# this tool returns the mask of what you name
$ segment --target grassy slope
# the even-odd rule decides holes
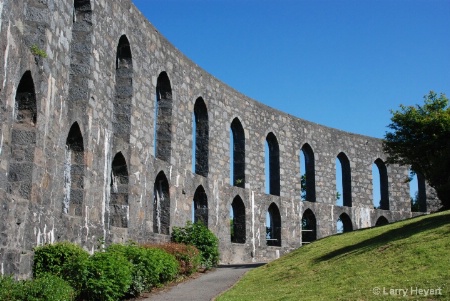
[[[301,248],[279,259],[248,273],[230,290],[216,300],[377,300],[450,300],[450,211],[435,214],[412,219],[384,226],[328,237]],[[442,296],[419,296],[411,291],[411,287],[425,289],[442,288]],[[387,294],[390,289],[407,289],[407,297],[384,295],[382,290],[378,297],[374,292],[374,287],[385,288]]]

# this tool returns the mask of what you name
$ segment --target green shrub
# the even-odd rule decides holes
[[[172,240],[173,242],[189,244],[193,245],[197,247],[201,253],[202,260],[201,261],[202,266],[208,269],[212,267],[217,265],[219,259],[218,242],[218,238],[201,222],[194,223],[188,222],[186,227],[174,227],[172,234]]]
[[[174,255],[179,265],[179,274],[188,276],[197,271],[200,266],[201,262],[201,255],[199,250],[193,245],[189,245],[181,243],[164,243],[166,244],[145,245],[145,247],[162,249],[168,253]]]
[[[132,283],[130,286],[128,293],[133,296],[138,296],[142,292],[149,289],[153,286],[159,282],[159,275],[157,271],[153,267],[154,263],[151,262],[151,257],[148,253],[146,249],[139,247],[135,245],[130,245],[112,244],[107,248],[107,252],[115,252],[125,257],[132,265]]]
[[[0,276],[0,301],[21,301],[23,294],[23,287],[22,282],[19,282],[15,281],[12,277],[8,277]]]
[[[23,285],[23,291],[24,295],[23,301],[69,301],[74,300],[75,296],[75,292],[69,283],[58,277],[54,275],[48,274],[41,274],[38,278],[31,280],[25,281]]]
[[[78,292],[80,291],[82,283],[84,279],[86,261],[89,259],[89,253],[84,250],[76,244],[68,242],[58,242],[58,243],[41,246],[34,249],[33,273],[34,279],[45,273],[49,273],[58,276],[71,284],[74,289]]]
[[[73,263],[75,261],[83,261],[89,259],[89,253],[87,252],[77,245],[69,242],[58,242],[58,243],[41,246],[35,248],[34,251],[33,272],[33,276],[36,277],[44,273],[49,273],[58,276],[64,276],[71,272],[67,270],[68,265]]]
[[[82,296],[85,300],[102,301],[113,301],[121,299],[128,291],[132,282],[132,272],[133,266],[125,257],[117,252],[97,252],[86,261],[86,273],[84,276],[85,280],[83,281]]]
[[[15,281],[10,277],[0,277],[0,301],[72,301],[75,297],[75,292],[69,283],[58,277],[50,274],[41,274],[41,277],[31,280],[19,281]]]
[[[161,249],[148,248],[146,251],[152,262],[152,267],[158,272],[159,276],[159,282],[155,286],[168,282],[172,280],[177,276],[179,268],[178,262],[174,256]]]
[[[178,262],[174,256],[161,249],[150,248],[146,248],[131,244],[127,245],[113,244],[107,248],[107,252],[122,254],[133,266],[132,273],[132,284],[129,289],[128,294],[136,296],[143,291],[158,286],[175,278],[178,273]]]

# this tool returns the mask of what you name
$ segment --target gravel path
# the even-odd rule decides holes
[[[185,300],[208,301],[212,300],[215,297],[235,284],[245,272],[264,264],[243,264],[241,265],[221,265],[213,271],[204,274],[197,278],[179,284],[168,289],[151,295],[142,301],[172,301]]]

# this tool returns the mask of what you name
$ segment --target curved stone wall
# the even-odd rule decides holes
[[[172,226],[182,226],[193,219],[207,221],[208,226],[220,239],[221,262],[229,263],[269,260],[300,246],[302,239],[302,215],[307,210],[315,216],[314,237],[319,238],[336,233],[336,222],[342,213],[347,213],[351,229],[374,226],[381,215],[390,222],[411,217],[409,187],[405,181],[409,170],[398,166],[387,166],[388,210],[374,209],[372,198],[372,163],[386,160],[380,140],[344,132],[300,119],[266,106],[243,95],[216,79],[187,58],[164,38],[145,18],[129,0],[78,0],[73,1],[39,0],[22,1],[4,0],[0,6],[0,88],[2,124],[0,150],[0,255],[1,273],[29,276],[33,246],[63,240],[76,242],[93,252],[98,242],[167,241]],[[23,138],[31,130],[21,130],[19,85],[25,73],[32,77],[35,92],[25,91],[35,100],[36,120],[31,125],[35,138],[33,143]],[[351,206],[336,206],[336,157],[343,153],[348,160],[346,171],[350,190],[343,193],[351,202]],[[307,143],[309,156],[308,187],[308,201],[301,201],[300,151]],[[272,183],[271,194],[265,194],[265,144],[269,136]],[[230,148],[235,150],[235,177],[230,176]],[[31,53],[32,44],[45,51],[47,58]],[[230,229],[230,207],[234,208],[234,237]],[[266,212],[272,213],[272,224],[267,237]],[[232,123],[234,145],[230,138]]]

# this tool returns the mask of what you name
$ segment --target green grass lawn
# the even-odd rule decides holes
[[[450,300],[450,211],[446,211],[403,221],[380,227],[331,236],[300,248],[266,265],[249,272],[231,289],[216,299],[220,301],[229,300],[400,300]]]

